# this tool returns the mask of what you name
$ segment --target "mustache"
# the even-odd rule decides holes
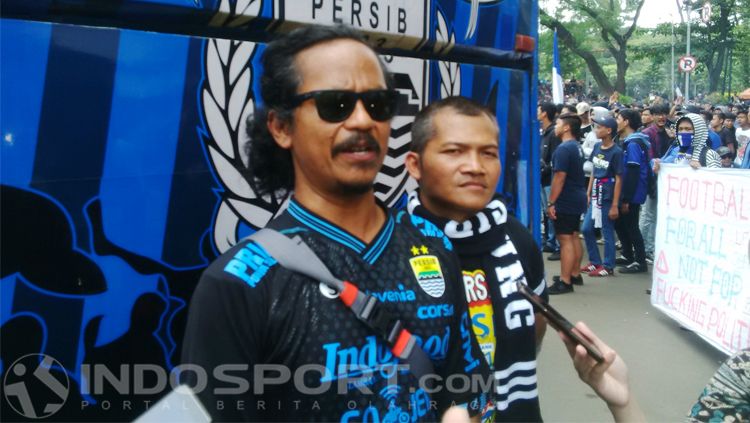
[[[335,156],[348,150],[350,150],[360,145],[364,141],[366,148],[373,150],[376,154],[380,154],[381,150],[380,146],[376,139],[370,133],[361,133],[354,134],[332,148],[332,156]]]

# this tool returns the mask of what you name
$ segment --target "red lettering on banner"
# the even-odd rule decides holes
[[[660,251],[660,253],[656,263],[656,270],[660,273],[664,274],[668,274],[669,272],[669,268],[664,251]]]
[[[712,210],[715,215],[719,216],[723,216],[725,212],[726,208],[723,196],[724,190],[724,185],[720,182],[716,182],[714,185],[713,206]],[[720,205],[720,207],[717,211],[717,205]]]
[[[703,198],[703,210],[707,210],[708,202],[708,198],[709,190],[708,186],[712,185],[714,183],[711,181],[705,180],[707,181],[702,181],[705,186],[705,190]]]
[[[745,186],[738,184],[732,184],[725,186],[723,182],[696,179],[667,175],[667,205],[677,205],[681,208],[693,211],[709,212],[718,217],[731,217],[741,220],[750,220],[750,212],[744,199]]]
[[[664,304],[698,325],[702,328],[705,323],[705,301],[694,295],[689,291],[682,290],[678,285],[671,284],[666,288],[666,295],[664,299]],[[661,293],[657,292],[657,300]],[[659,289],[657,284],[657,290]]]
[[[665,295],[666,287],[665,289],[666,282],[665,280],[657,276],[656,281],[656,291],[655,302],[664,304],[665,302]]]
[[[668,192],[667,193],[667,205],[670,205],[671,195],[672,191],[678,194],[678,200],[679,198],[680,189],[674,186],[673,187],[673,182],[679,181],[677,177],[672,175],[668,175],[667,178],[667,183],[668,181],[667,188]]]
[[[736,203],[734,190],[730,190],[729,197],[725,215],[729,215],[731,210],[735,211],[734,212],[734,217],[737,217],[737,207]]]
[[[680,190],[679,203],[680,207],[684,209],[687,205],[689,200],[689,181],[686,179],[682,179],[680,182]]]

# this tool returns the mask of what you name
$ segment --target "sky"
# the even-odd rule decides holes
[[[652,28],[656,26],[657,24],[667,22],[679,22],[680,20],[677,8],[676,1],[672,0],[645,0],[638,22],[638,27],[647,27]]]
[[[658,23],[672,22],[679,23],[680,19],[676,0],[645,0],[638,22],[639,27],[655,28]],[[554,10],[555,6],[558,2],[557,0],[540,0],[540,5],[544,7],[546,11]],[[680,4],[684,4],[684,0],[680,0]],[[697,16],[693,15],[694,19]],[[699,13],[698,11],[693,13]]]

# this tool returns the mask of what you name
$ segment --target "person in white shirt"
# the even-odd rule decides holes
[[[747,153],[747,148],[750,141],[750,121],[747,110],[740,110],[737,114],[737,122],[738,126],[735,133],[738,148],[735,160],[735,167],[741,167]]]

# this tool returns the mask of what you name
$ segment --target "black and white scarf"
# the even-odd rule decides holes
[[[524,272],[515,247],[505,230],[508,214],[506,207],[497,195],[489,202],[485,208],[464,222],[460,222],[436,216],[425,208],[419,200],[419,193],[417,189],[408,195],[407,209],[409,213],[425,218],[440,228],[451,241],[456,252],[464,265],[466,259],[474,261],[481,255],[481,263],[468,263],[485,269],[500,268],[506,269],[503,273],[513,281],[521,280],[526,282]],[[493,281],[498,284],[505,283],[507,279]],[[497,272],[488,272],[488,276],[493,274]]]

